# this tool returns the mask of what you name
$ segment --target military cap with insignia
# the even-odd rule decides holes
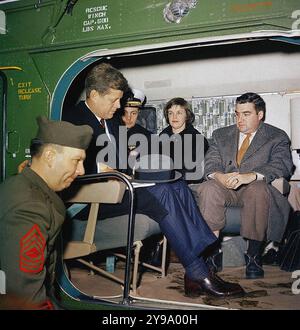
[[[125,96],[126,101],[125,102],[125,107],[135,107],[140,108],[144,105],[146,100],[145,97],[144,93],[140,90],[136,89],[132,89],[132,90],[128,92]]]
[[[49,143],[54,144],[80,149],[87,149],[89,145],[92,138],[93,131],[90,126],[86,125],[77,126],[68,122],[62,121],[55,121],[49,120],[44,116],[38,116],[37,119],[38,126],[39,126],[36,138],[39,139],[45,143]]]

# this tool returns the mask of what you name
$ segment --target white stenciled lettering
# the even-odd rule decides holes
[[[94,24],[95,22],[93,19],[91,20],[87,20],[83,22],[83,26],[89,26]]]
[[[94,31],[94,27],[92,26],[88,26],[90,27],[83,27],[82,32],[89,32]]]
[[[88,15],[88,19],[101,18],[106,16],[106,12],[97,12],[99,13],[89,14]]]
[[[86,13],[93,13],[101,11],[107,11],[107,7],[109,6],[105,5],[102,5],[104,6],[100,6],[94,7],[86,8]]]
[[[104,30],[109,30],[111,28],[108,24],[104,24],[102,25],[98,25],[97,27],[97,31]]]
[[[109,24],[109,18],[107,17],[108,5],[103,5],[101,6],[93,7],[89,7],[85,9],[86,17],[83,22],[82,32],[102,31],[109,30],[112,28]]]
[[[97,20],[97,24],[101,24],[106,23],[108,22],[108,18],[100,18],[98,19]]]

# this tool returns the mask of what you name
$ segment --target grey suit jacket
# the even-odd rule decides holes
[[[238,147],[239,132],[236,125],[220,128],[213,132],[212,139],[209,149],[205,157],[205,177],[214,172],[228,173],[236,171],[241,173],[256,172],[264,175],[266,183],[270,183],[275,179],[281,177],[288,179],[292,175],[293,165],[290,147],[290,141],[286,133],[282,130],[271,125],[262,122],[259,127],[239,167],[237,166],[236,158]],[[267,239],[276,241],[280,241],[283,235],[288,218],[290,208],[286,197],[282,196],[275,188],[269,185],[271,201]]]

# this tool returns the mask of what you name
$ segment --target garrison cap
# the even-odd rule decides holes
[[[90,126],[86,125],[77,126],[68,122],[64,121],[55,121],[49,120],[44,116],[37,117],[37,122],[39,127],[36,137],[41,140],[45,143],[50,143],[80,149],[87,149],[89,145],[92,138],[93,131]]]

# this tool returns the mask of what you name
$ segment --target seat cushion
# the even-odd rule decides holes
[[[127,240],[128,215],[114,217],[97,221],[94,240],[97,250],[102,250],[126,246]],[[134,241],[142,240],[152,235],[161,233],[159,225],[152,219],[145,215],[137,214],[135,218],[135,222]],[[67,241],[79,241],[83,240],[87,222],[82,220],[71,219],[67,230],[68,232],[68,236]]]

